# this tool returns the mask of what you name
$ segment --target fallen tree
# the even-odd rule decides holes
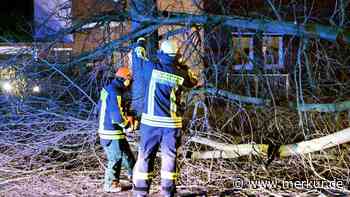
[[[256,97],[252,97],[235,94],[231,92],[217,88],[213,87],[206,87],[208,88],[203,88],[196,90],[192,91],[193,94],[208,94],[208,95],[226,99],[232,102],[244,103],[258,105],[268,105],[270,102],[270,100]]]
[[[308,111],[325,112],[339,112],[346,111],[350,110],[350,101],[342,101],[344,102],[333,103],[317,104],[319,103],[307,104],[299,104],[298,108],[297,109],[304,112]]]
[[[164,37],[168,38],[170,33],[173,36],[184,32],[186,28],[189,29],[196,27],[212,25],[221,25],[230,28],[235,28],[256,30],[266,32],[270,32],[305,38],[317,38],[327,40],[332,42],[336,42],[340,41],[346,43],[350,43],[350,31],[344,28],[327,26],[315,23],[299,24],[287,21],[278,21],[246,18],[235,16],[212,15],[206,14],[199,15],[184,13],[168,12],[164,18],[164,12],[160,12],[155,16],[134,15],[132,20],[139,22],[140,26],[132,31],[99,47],[92,51],[83,54],[79,57],[63,66],[70,66],[78,64],[83,61],[92,60],[101,56],[114,50],[126,50],[124,44],[141,36],[149,35],[158,30],[159,27],[169,25],[175,25],[184,27],[183,29],[159,36],[162,38]],[[112,22],[120,22],[130,20],[126,12],[119,12],[115,15],[111,14],[88,19],[85,21],[79,21],[69,28],[60,31],[57,37],[62,37],[67,34],[73,33],[77,31],[82,31],[84,25],[95,23],[97,28],[101,24]]]
[[[338,40],[348,43],[350,43],[350,32],[346,29],[327,26],[315,23],[305,24],[298,24],[294,22],[283,21],[279,21],[256,19],[245,18],[237,16],[211,15],[199,15],[184,13],[170,13],[168,17],[162,17],[146,16],[140,15],[142,16],[137,17],[137,20],[144,23],[157,23],[163,25],[184,25],[189,26],[196,25],[219,24],[227,27],[234,28],[249,29],[261,31],[266,32],[271,32],[294,36],[302,37],[315,38],[319,38],[334,42]]]
[[[200,137],[190,137],[189,141],[205,145],[219,150],[215,151],[194,152],[191,158],[194,159],[224,158],[237,158],[242,156],[253,155],[266,155],[268,152],[269,145],[265,144],[241,144],[235,145],[224,143],[220,143],[206,138]],[[350,142],[350,128],[349,128],[318,138],[293,144],[283,145],[279,147],[277,156],[281,158],[291,156],[302,155],[318,151],[322,151],[326,149]]]

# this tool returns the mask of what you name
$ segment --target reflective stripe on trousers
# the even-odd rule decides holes
[[[179,145],[180,137],[180,129],[176,128],[170,128],[152,127],[147,125],[141,124],[141,128],[140,132],[141,136],[139,147],[138,158],[134,168],[134,174],[133,178],[134,188],[134,194],[139,194],[144,195],[148,194],[150,186],[154,164],[155,159],[157,151],[160,145],[161,153],[161,184],[162,192],[167,195],[173,195],[175,192],[175,181],[178,176],[176,172],[176,150]]]

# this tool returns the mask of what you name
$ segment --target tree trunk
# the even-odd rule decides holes
[[[194,152],[191,157],[194,159],[224,158],[235,158],[248,155],[255,154],[257,155],[266,154],[268,149],[268,145],[264,144],[240,144],[236,145],[224,143],[217,142],[209,139],[198,137],[191,137],[190,141],[206,145],[217,149],[217,151]],[[301,155],[323,150],[346,143],[350,142],[350,128],[348,128],[329,135],[314,139],[293,144],[284,145],[280,146],[278,152],[278,156],[284,158],[282,157]]]

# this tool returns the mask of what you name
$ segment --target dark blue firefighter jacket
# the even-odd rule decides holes
[[[124,80],[122,78],[118,78],[113,80],[110,84],[106,86],[101,90],[99,104],[99,127],[98,131],[101,141],[105,140],[105,142],[109,142],[111,140],[125,139],[125,134],[123,130],[127,123],[127,120],[125,116],[123,111],[123,107],[124,101],[122,101],[122,93],[124,89],[124,83],[123,85]]]
[[[182,87],[193,87],[196,83],[196,81],[192,79],[187,67],[180,65],[175,57],[171,56],[162,52],[158,52],[157,56],[160,62],[153,62],[144,57],[137,55],[138,61],[143,61],[144,65],[142,69],[146,86],[145,91],[145,95],[143,111],[141,121],[142,123],[150,126],[172,128],[182,128],[182,117],[178,112]],[[143,48],[139,46],[135,48],[135,54],[142,54],[138,51]]]

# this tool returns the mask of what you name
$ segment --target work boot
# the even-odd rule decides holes
[[[110,193],[114,193],[122,191],[123,188],[122,188],[121,184],[117,181],[112,181],[112,184],[110,185],[106,185],[105,183],[104,187],[104,191]]]

